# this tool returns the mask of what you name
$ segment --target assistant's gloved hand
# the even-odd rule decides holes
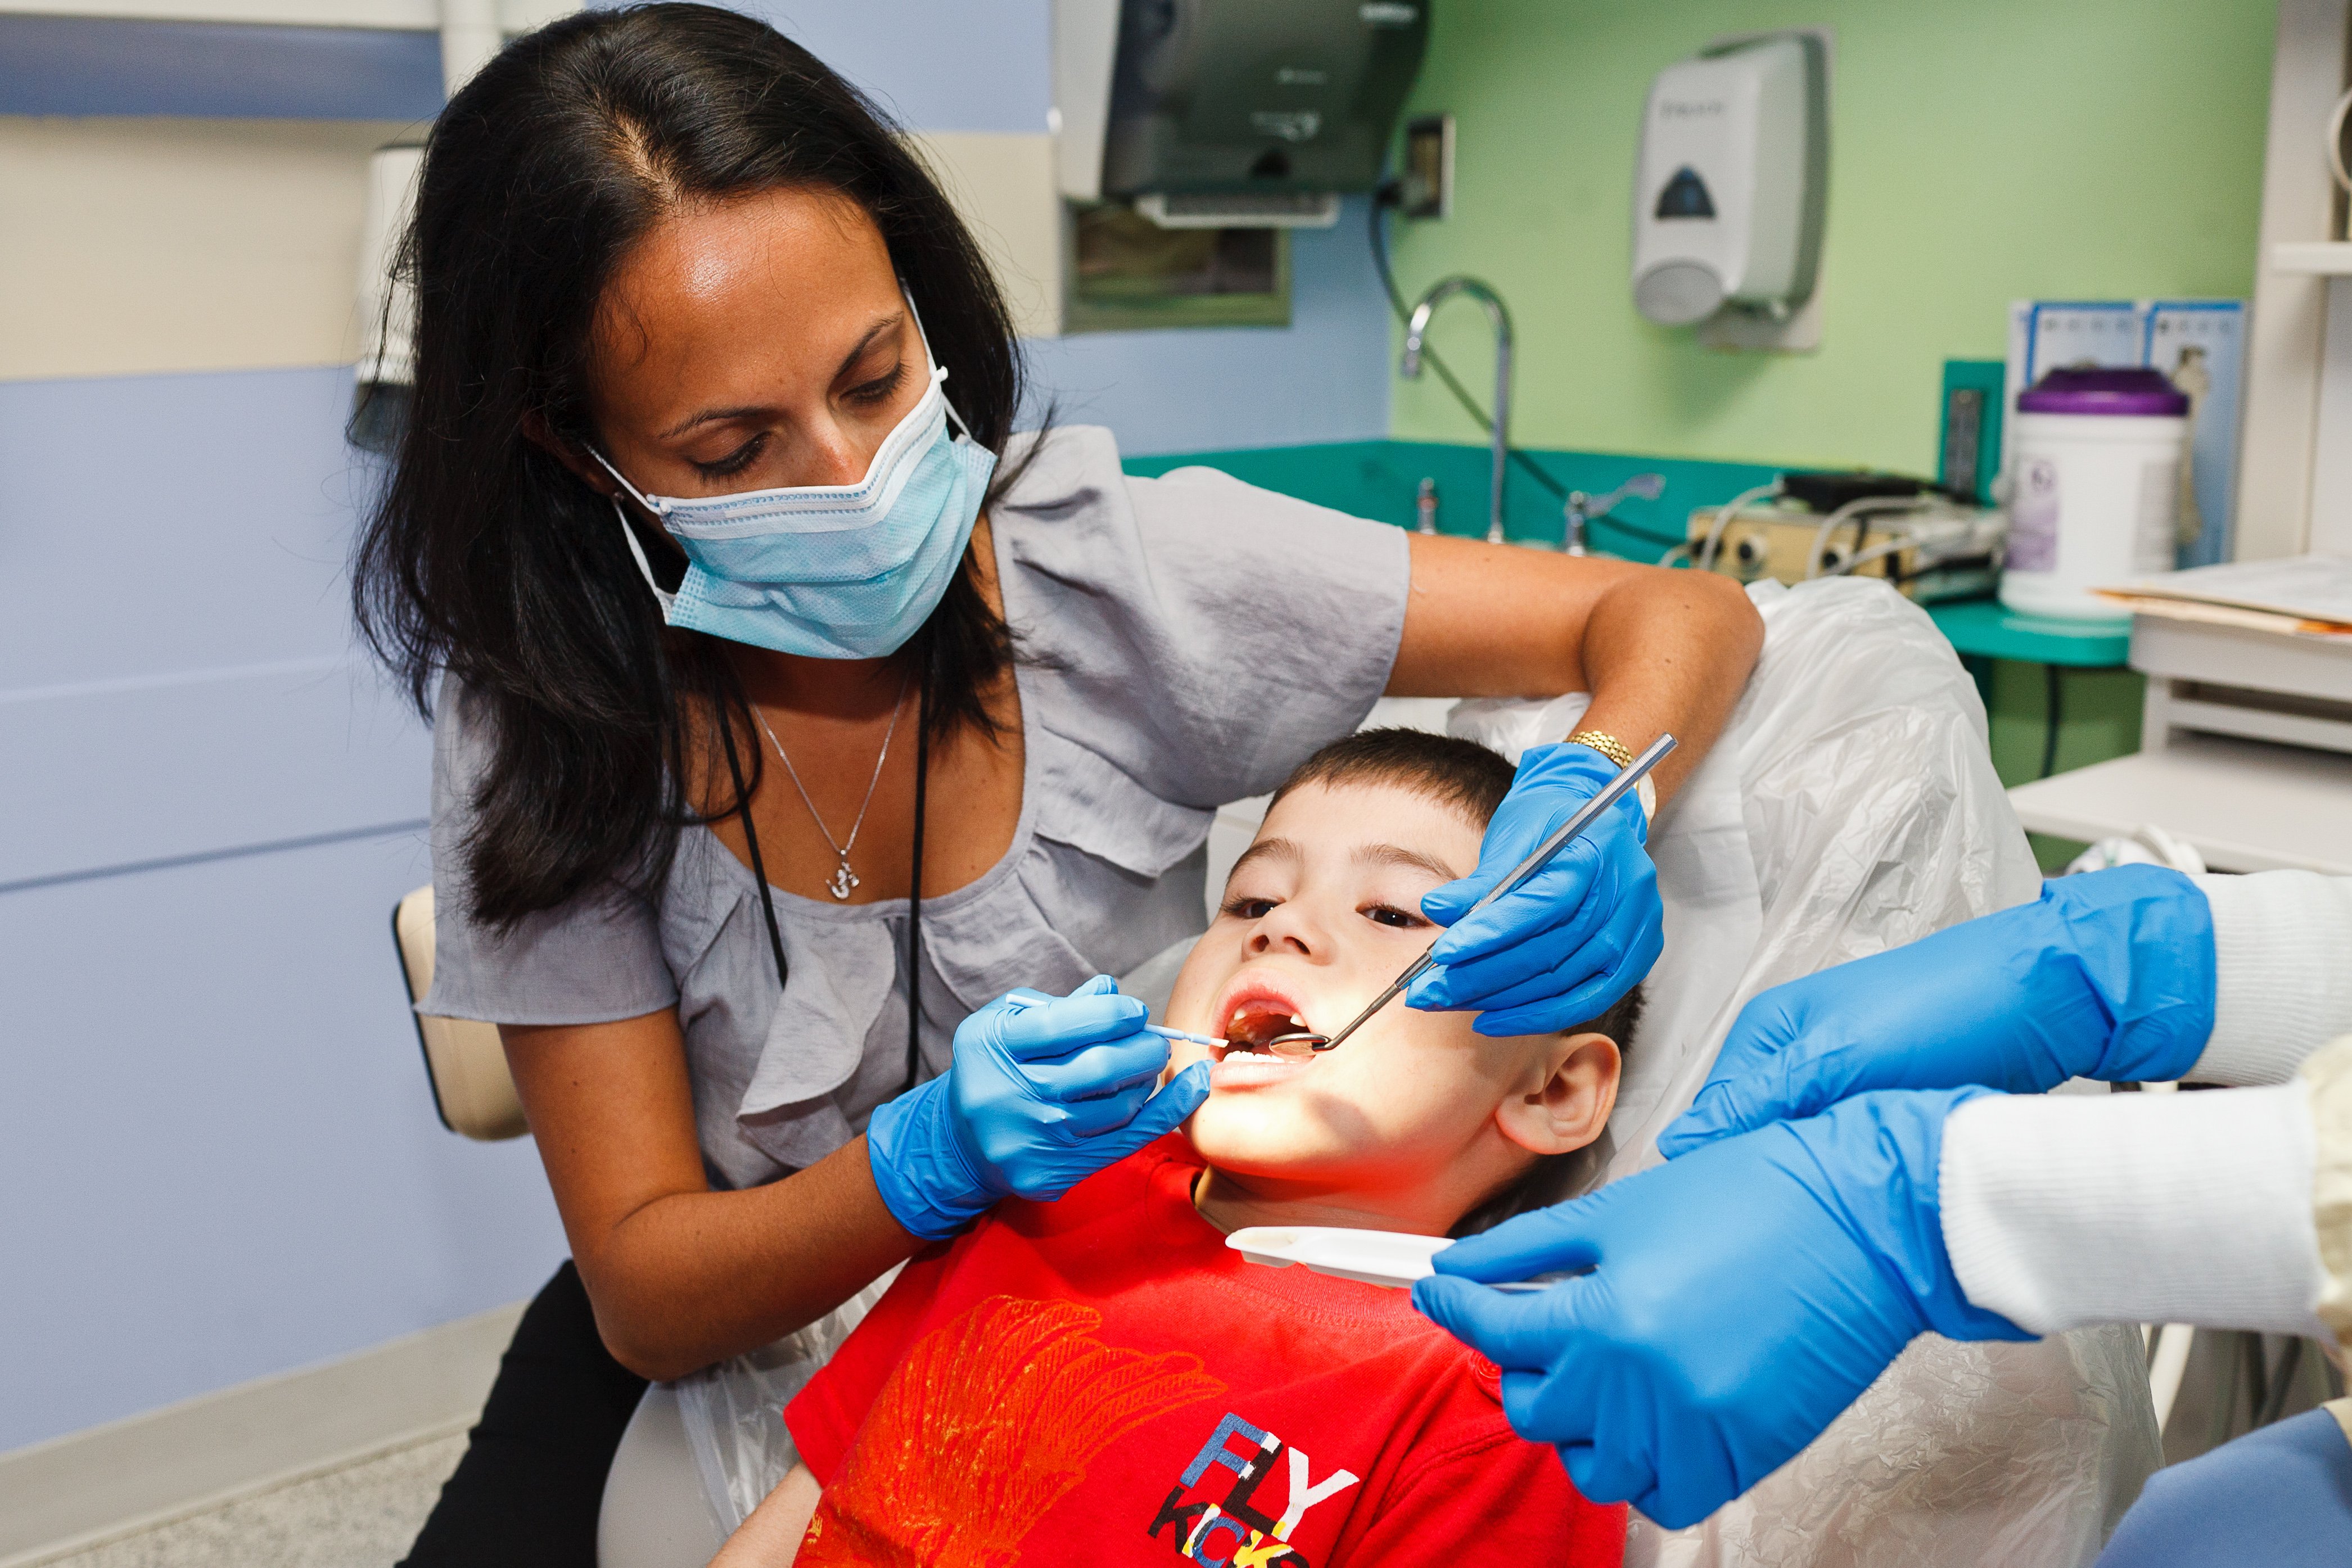
[[[1965,1301],[1945,1250],[1936,1191],[1943,1121],[1951,1109],[1985,1090],[1864,1094],[1818,1116],[1727,1139],[1569,1203],[1520,1217],[1441,1251],[1412,1297],[1424,1313],[1501,1366],[1504,1411],[1521,1436],[1555,1444],[1577,1489],[1598,1502],[1629,1501],[1658,1524],[1675,1529],[1704,1518],[1794,1456],[1858,1396],[1919,1332],[1968,1339],[2033,1337]],[[1541,1292],[1504,1293],[1474,1283],[1590,1269]]]
[[[1081,1179],[1171,1131],[1193,1113],[1209,1092],[1207,1062],[1195,1063],[1155,1094],[1151,1088],[1169,1060],[1168,1043],[1143,1029],[1149,1011],[1142,1001],[1119,994],[1114,978],[1098,975],[1063,999],[1018,989],[974,1012],[957,1029],[950,1071],[897,1097],[874,1112],[866,1134],[874,1178],[887,1206],[908,1231],[929,1239],[949,1235],[1006,1195],[1042,1200],[1057,1198]]]
[[[1617,764],[1585,745],[1563,743],[1529,749],[1522,758],[1514,784],[1487,827],[1475,873],[1426,894],[1421,905],[1427,917],[1451,928],[1436,942],[1436,963],[1405,992],[1408,1005],[1429,1010],[1477,1010],[1476,1031],[1499,1038],[1556,1031],[1595,1019],[1645,976],[1662,950],[1662,906],[1645,843],[1648,822],[1631,790],[1522,887],[1474,916],[1465,912],[1617,775]]]
[[[1741,1011],[1693,1106],[1658,1137],[1659,1149],[1671,1158],[1704,1142],[1782,1119],[1807,1116],[1849,1095],[1875,1089],[1984,1085],[2015,1092],[2044,1092],[2074,1076],[2120,1082],[2177,1080],[2194,1064],[2213,1030],[2216,964],[2211,913],[2204,894],[2179,872],[2136,864],[2050,881],[2037,902],[1960,924],[1905,946],[1835,967],[1761,993]]]

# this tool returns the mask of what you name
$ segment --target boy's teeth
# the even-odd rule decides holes
[[[1304,1020],[1301,1016],[1295,1013],[1290,1015],[1288,1020],[1292,1025],[1301,1029],[1305,1027]]]

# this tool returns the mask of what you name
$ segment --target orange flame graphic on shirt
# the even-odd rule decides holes
[[[1103,1321],[1098,1312],[1078,1304],[995,1296],[919,1341],[891,1374],[813,1519],[796,1563],[802,1568],[835,1564],[922,1564],[929,1568],[1009,1568],[1036,1519],[1084,1478],[1088,1463],[1109,1444],[1145,1421],[1225,1391],[1192,1354],[1151,1354],[1106,1344],[1091,1335]]]

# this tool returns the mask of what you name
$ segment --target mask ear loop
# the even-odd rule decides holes
[[[677,595],[661,589],[651,570],[648,559],[618,497],[609,497],[628,549],[648,587],[657,601],[666,621],[671,612]],[[625,491],[658,518],[663,510],[639,491],[595,448],[588,446],[587,451]]]
[[[941,386],[941,400],[947,416],[966,441],[977,445],[976,439],[951,401],[945,397],[943,384],[950,373],[946,367],[939,365],[929,348],[927,331],[923,326],[919,308],[914,304],[911,291],[902,276],[898,280],[901,286],[902,297],[914,321],[926,355],[926,361],[934,378],[934,384]]]

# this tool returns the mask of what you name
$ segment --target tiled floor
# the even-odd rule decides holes
[[[237,1500],[217,1509],[49,1562],[42,1568],[389,1568],[404,1555],[466,1445],[461,1433],[399,1449],[352,1466]]]

